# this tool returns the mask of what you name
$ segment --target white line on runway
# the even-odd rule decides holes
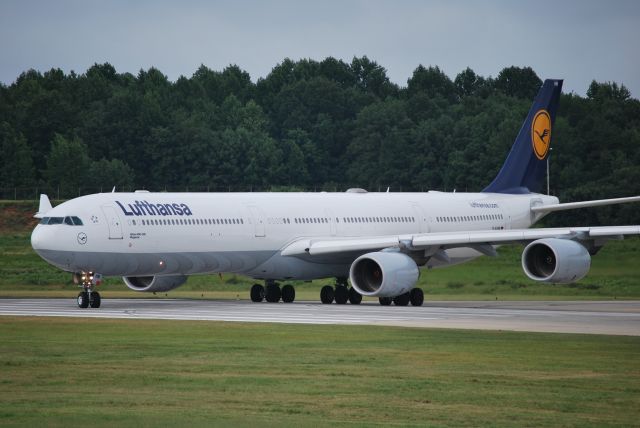
[[[574,305],[596,309],[592,311],[571,310],[571,302],[564,304],[556,302],[518,302],[510,307],[504,307],[504,303],[483,302],[481,305],[470,303],[463,307],[460,302],[440,302],[421,307],[384,307],[371,303],[359,305],[326,305],[304,302],[289,304],[257,304],[245,301],[227,301],[160,299],[104,299],[102,309],[78,309],[73,299],[0,299],[0,315],[17,316],[44,316],[86,318],[147,319],[291,323],[310,324],[394,325],[398,326],[486,329],[526,331],[640,335],[640,302],[603,302],[602,308],[592,303]]]

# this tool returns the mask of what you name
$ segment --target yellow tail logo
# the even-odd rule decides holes
[[[549,113],[545,110],[541,108],[535,115],[532,122],[531,135],[531,139],[534,153],[539,160],[544,160],[549,151],[551,138],[551,121]]]

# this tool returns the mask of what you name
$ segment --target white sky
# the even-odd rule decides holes
[[[584,95],[591,80],[623,82],[636,98],[640,98],[640,1],[564,1],[560,0],[516,1],[366,1],[362,0],[284,1],[171,1],[23,0],[3,0],[0,4],[0,81],[9,85],[24,71],[30,68],[45,71],[53,67],[82,73],[94,63],[110,62],[120,72],[133,72],[155,66],[173,80],[182,75],[191,76],[201,63],[217,71],[230,64],[236,64],[249,73],[254,81],[267,75],[273,67],[287,57],[292,59],[309,58],[319,60],[332,56],[350,62],[353,56],[367,56],[386,68],[392,81],[403,87],[417,65],[437,65],[452,78],[468,66],[482,76],[496,76],[506,65],[531,66],[541,78],[564,78],[564,91]]]

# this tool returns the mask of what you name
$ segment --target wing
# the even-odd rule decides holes
[[[389,248],[401,248],[410,251],[427,250],[431,253],[440,249],[446,249],[462,247],[472,248],[488,255],[494,255],[491,245],[524,244],[543,238],[559,238],[596,243],[597,247],[603,245],[605,241],[613,239],[623,239],[625,235],[640,235],[640,225],[632,226],[617,226],[525,229],[452,232],[424,233],[409,235],[401,235],[343,238],[324,237],[299,239],[289,244],[281,250],[281,256],[315,256],[338,255],[344,253],[361,253]]]

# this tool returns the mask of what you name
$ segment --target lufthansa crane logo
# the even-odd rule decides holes
[[[545,110],[541,108],[535,115],[532,122],[531,135],[533,150],[537,158],[541,160],[545,159],[550,147],[551,133],[551,121],[549,113]]]
[[[87,240],[87,235],[83,232],[82,232],[77,235],[77,239],[78,243],[82,245],[86,244]]]

